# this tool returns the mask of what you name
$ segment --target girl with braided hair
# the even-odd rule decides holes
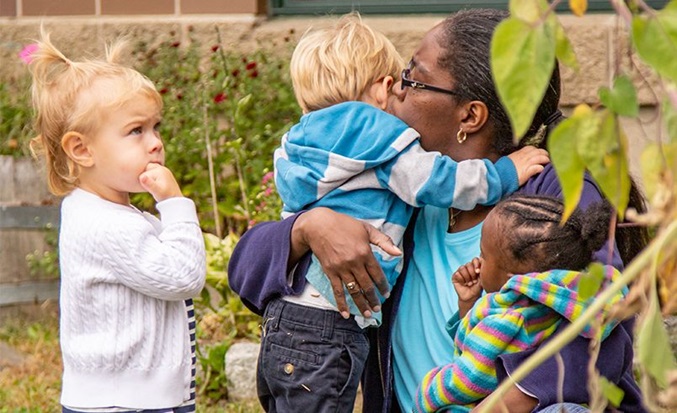
[[[566,222],[561,223],[564,207],[561,201],[555,198],[541,196],[515,195],[501,202],[488,214],[483,224],[480,245],[480,255],[457,269],[452,276],[452,283],[458,295],[458,312],[448,321],[447,328],[455,343],[454,358],[450,364],[432,369],[423,379],[417,392],[415,412],[432,412],[449,406],[451,411],[468,411],[497,388],[496,364],[501,355],[536,347],[555,332],[564,319],[572,321],[579,317],[590,300],[579,296],[578,285],[583,271],[593,260],[593,254],[602,247],[606,239],[611,215],[611,206],[603,201],[590,206],[586,211],[576,210]],[[609,320],[602,327],[601,338],[606,338],[619,321]],[[605,277],[608,282],[620,274],[613,266],[604,266]],[[593,339],[597,332],[589,324],[580,335]],[[624,289],[608,303],[606,309],[622,299],[628,290]]]

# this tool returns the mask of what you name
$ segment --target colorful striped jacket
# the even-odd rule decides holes
[[[459,321],[458,312],[449,320],[448,331],[455,339],[455,351],[452,363],[431,370],[423,379],[415,396],[417,412],[432,412],[440,410],[464,412],[469,411],[498,387],[495,365],[498,355],[517,352],[537,346],[555,331],[563,318],[573,321],[580,316],[592,299],[582,300],[578,293],[578,285],[582,272],[554,270],[546,272],[512,276],[499,292],[487,294],[479,299],[465,317]],[[612,320],[603,325],[602,339],[606,338],[618,323]],[[604,267],[607,283],[619,275],[618,270],[608,266]],[[626,287],[607,304],[603,313],[627,294]],[[581,336],[590,338],[595,334],[590,324],[582,331]]]

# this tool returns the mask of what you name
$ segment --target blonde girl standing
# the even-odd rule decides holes
[[[62,412],[191,412],[195,410],[195,322],[191,299],[202,290],[205,280],[205,249],[194,202],[183,196],[171,171],[164,166],[164,149],[158,130],[161,118],[162,101],[152,82],[136,71],[117,63],[122,49],[120,42],[107,49],[106,60],[73,61],[63,55],[43,32],[38,49],[32,56],[30,67],[33,78],[32,92],[37,136],[31,143],[32,150],[44,158],[51,192],[63,197],[59,241],[61,280],[60,303],[60,340],[64,367],[61,400]],[[148,192],[154,197],[161,219],[130,206],[130,193]]]

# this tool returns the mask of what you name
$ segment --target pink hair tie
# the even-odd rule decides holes
[[[37,43],[33,43],[26,46],[20,51],[18,55],[21,60],[26,64],[30,64],[33,59],[33,56],[38,49],[39,49],[39,45]]]

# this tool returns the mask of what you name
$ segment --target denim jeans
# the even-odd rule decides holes
[[[260,402],[267,412],[306,412],[310,413],[335,412],[352,412],[359,382],[369,350],[369,344],[366,335],[352,317],[346,320],[336,311],[316,309],[276,299],[269,303],[263,316],[263,332],[257,370],[257,390]]]
[[[591,411],[589,409],[579,404],[569,403],[558,403],[546,407],[536,412],[541,413],[587,413]]]

